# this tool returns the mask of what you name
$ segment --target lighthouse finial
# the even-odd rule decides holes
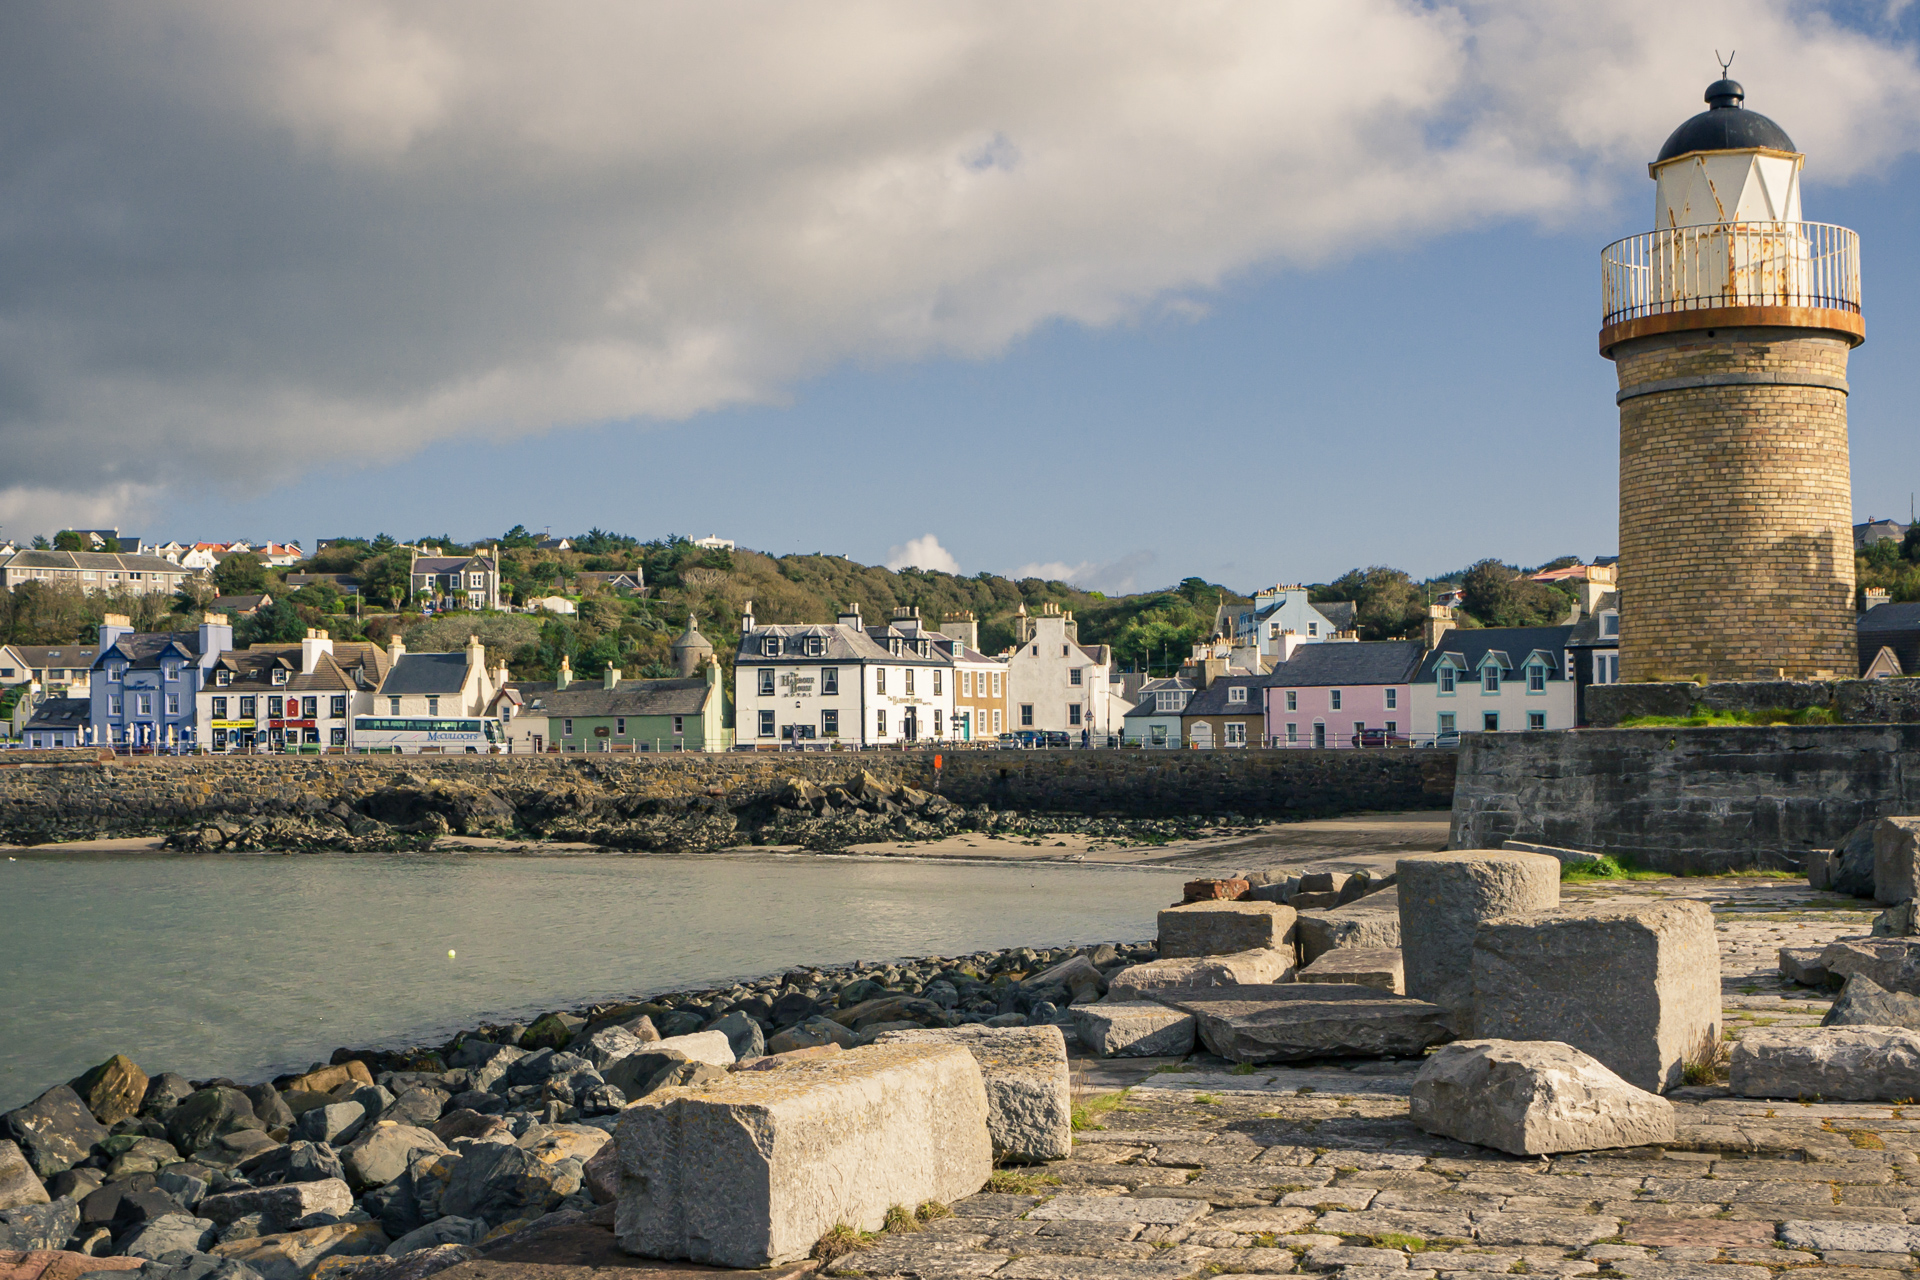
[[[1715,51],[1716,61],[1720,64],[1723,78],[1727,78],[1730,73],[1730,67],[1732,62],[1737,54],[1737,50],[1730,51],[1729,55],[1723,60],[1719,57],[1717,49]]]

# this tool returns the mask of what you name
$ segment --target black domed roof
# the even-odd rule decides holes
[[[1745,92],[1738,82],[1723,78],[1710,86],[1704,96],[1711,108],[1687,120],[1668,137],[1656,160],[1656,164],[1690,152],[1766,148],[1792,152],[1797,150],[1786,132],[1768,117],[1742,107]]]

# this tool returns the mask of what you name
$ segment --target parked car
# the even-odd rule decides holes
[[[1367,728],[1351,736],[1352,746],[1374,748],[1409,747],[1413,745],[1411,738],[1406,735],[1388,732],[1380,728]]]

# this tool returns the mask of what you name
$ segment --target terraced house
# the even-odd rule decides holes
[[[750,600],[742,614],[742,641],[736,655],[735,691],[740,743],[770,748],[837,741],[861,746],[945,739],[953,732],[953,660],[944,635],[921,629],[916,609],[903,611],[885,626],[865,626],[858,604],[849,605],[832,624],[756,625]]]
[[[90,675],[92,733],[96,742],[123,750],[186,749],[198,745],[197,696],[218,656],[233,649],[233,631],[223,614],[207,613],[196,630],[164,633],[136,633],[126,615],[108,614],[99,628],[98,650]]]
[[[623,679],[619,668],[608,668],[599,680],[574,681],[569,661],[563,658],[557,681],[516,685],[523,704],[513,717],[511,742],[529,742],[533,751],[587,752],[726,751],[733,745],[733,733],[718,664],[709,663],[696,675],[661,679]]]
[[[197,698],[199,743],[212,752],[244,752],[258,750],[345,751],[349,745],[353,716],[372,712],[374,697],[390,666],[386,649],[364,642],[334,642],[324,631],[310,630],[300,643],[263,645],[220,654]]]
[[[138,594],[173,593],[188,579],[197,576],[194,570],[156,556],[107,553],[27,550],[16,552],[0,563],[0,589],[11,590],[28,582],[76,586],[88,593],[122,590]]]
[[[1419,732],[1436,734],[1444,744],[1460,732],[1507,732],[1569,729],[1576,725],[1576,690],[1567,647],[1575,629],[1570,625],[1524,628],[1452,629],[1444,632],[1422,662],[1412,685],[1413,720]]]

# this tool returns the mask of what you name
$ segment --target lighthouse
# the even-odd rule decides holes
[[[1802,220],[1800,178],[1804,157],[1777,123],[1745,106],[1742,85],[1724,77],[1706,89],[1707,108],[1675,129],[1649,168],[1655,184],[1655,228],[1603,249],[1603,322],[1598,347],[1617,366],[1620,425],[1620,678],[1625,681],[1852,678],[1857,673],[1847,405],[1848,352],[1864,339],[1857,236],[1850,229]]]

